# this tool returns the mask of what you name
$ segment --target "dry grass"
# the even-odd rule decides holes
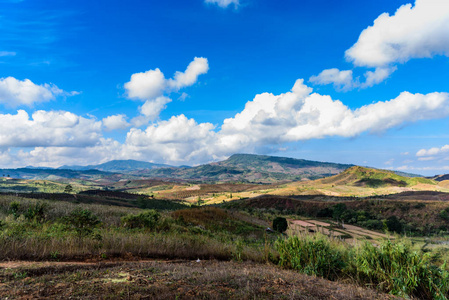
[[[164,262],[153,261],[149,262],[103,263],[92,265],[71,265],[36,267],[25,267],[10,269],[0,269],[0,298],[28,299],[32,298],[47,299],[61,298],[82,299],[265,299],[394,299],[395,297],[379,293],[375,291],[358,287],[354,285],[328,281],[320,278],[306,276],[292,271],[282,270],[273,266],[250,263],[223,262],[213,261],[183,261]]]

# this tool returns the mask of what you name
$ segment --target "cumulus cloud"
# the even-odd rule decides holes
[[[183,115],[174,116],[167,120],[157,120],[143,129],[132,127],[127,133],[125,143],[102,137],[101,128],[127,127],[126,117],[122,115],[110,116],[99,122],[92,118],[84,118],[69,112],[50,111],[38,111],[29,116],[24,110],[19,110],[16,115],[0,114],[0,149],[11,147],[35,147],[30,151],[20,151],[14,155],[4,151],[0,155],[0,162],[10,157],[11,161],[48,162],[54,159],[53,164],[93,163],[113,159],[137,159],[177,164],[181,163],[196,164],[224,158],[229,155],[238,152],[253,152],[268,147],[279,148],[290,142],[336,136],[343,137],[354,137],[365,132],[377,133],[412,122],[449,116],[449,94],[445,93],[413,94],[408,92],[403,92],[395,98],[387,101],[381,101],[355,109],[351,109],[341,102],[328,96],[315,93],[299,78],[290,91],[277,95],[266,93],[256,95],[253,100],[247,102],[244,109],[231,118],[225,119],[220,128],[210,123],[200,123]],[[147,102],[140,108],[143,118],[155,117],[163,106],[171,100],[161,96],[156,102]],[[423,150],[416,154],[420,157],[435,157],[438,151],[449,151],[449,145],[438,149]]]
[[[157,67],[155,70],[151,70],[144,72],[140,73],[136,73],[132,75],[130,81],[124,84],[128,97],[132,99],[136,99],[143,100],[154,98],[162,95],[166,87],[166,80],[163,73]]]
[[[16,115],[8,114],[0,114],[0,147],[33,147],[60,146],[83,147],[95,144],[101,136],[101,123],[94,120],[81,117],[69,112],[61,111],[46,111],[40,110],[33,113],[31,117],[23,110],[18,110]]]
[[[449,56],[449,41],[447,37],[449,36],[449,2],[444,0],[416,0],[414,6],[407,4],[400,7],[392,17],[387,13],[383,13],[375,20],[373,25],[362,31],[357,42],[351,48],[346,51],[346,58],[357,66],[374,67],[382,67],[396,63],[403,63],[413,58],[420,58],[431,57],[435,55],[444,55]]]
[[[126,119],[127,119],[126,115],[122,114],[117,114],[119,115],[114,115],[103,118],[102,122],[105,129],[105,130],[109,131],[116,130],[125,129],[131,126],[127,121]]]
[[[235,7],[236,8],[240,5],[239,0],[205,0],[205,3],[215,4],[223,8],[227,8],[229,5],[233,4]]]
[[[34,103],[45,102],[53,100],[58,96],[72,96],[80,93],[78,92],[66,92],[59,88],[53,84],[48,84],[38,85],[27,79],[23,80],[19,80],[13,77],[8,77],[4,78],[0,78],[0,103],[1,103],[9,107],[16,107],[22,105],[32,106]]]
[[[449,56],[449,2],[445,0],[416,0],[415,5],[409,4],[403,5],[391,16],[387,13],[382,14],[374,20],[374,24],[363,30],[355,44],[344,53],[347,61],[351,62],[357,67],[374,68],[374,71],[368,71],[364,74],[365,82],[358,84],[347,71],[340,71],[336,69],[329,69],[316,76],[311,76],[310,81],[316,84],[331,84],[343,90],[348,90],[352,88],[367,88],[384,81],[397,69],[396,65],[417,58],[430,58],[436,55]]]
[[[184,73],[177,71],[172,79],[166,79],[164,75],[159,69],[151,70],[145,72],[133,74],[129,82],[125,83],[124,87],[125,87],[128,97],[132,99],[144,100],[144,101],[157,98],[161,96],[165,93],[169,93],[173,91],[178,91],[179,89],[193,85],[197,80],[199,75],[207,73],[209,68],[207,58],[195,57],[193,61],[188,66]]]
[[[396,98],[389,101],[379,102],[361,107],[355,110],[350,109],[338,100],[334,100],[329,96],[321,95],[316,93],[310,94],[311,89],[304,85],[302,80],[298,80],[291,92],[279,95],[266,93],[258,95],[251,101],[247,103],[244,110],[233,118],[225,119],[220,134],[223,145],[237,145],[241,147],[247,144],[258,145],[270,143],[276,143],[289,142],[331,136],[354,137],[366,131],[376,133],[384,131],[390,128],[411,122],[427,119],[441,118],[449,115],[449,95],[445,93],[431,93],[426,95],[403,92]]]
[[[176,92],[183,88],[193,85],[197,82],[199,75],[207,73],[209,69],[208,59],[200,57],[195,57],[184,72],[177,71],[172,79],[166,79],[164,75],[159,69],[151,70],[141,73],[136,73],[132,75],[130,81],[124,84],[128,98],[146,101],[139,109],[142,115],[138,116],[132,120],[133,124],[138,127],[158,118],[161,111],[166,108],[166,104],[173,100],[163,95]],[[182,93],[179,100],[185,100],[189,95]]]
[[[150,125],[145,131],[139,129],[133,128],[128,132],[126,140],[126,148],[141,153],[151,153],[152,157],[157,157],[163,161],[178,162],[193,161],[201,159],[210,159],[210,153],[213,149],[214,138],[216,134],[214,131],[215,126],[210,123],[202,123],[198,124],[194,119],[188,119],[185,115],[172,116],[169,120]]]

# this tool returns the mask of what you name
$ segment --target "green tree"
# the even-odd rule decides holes
[[[72,229],[80,236],[87,236],[92,234],[93,230],[101,223],[98,217],[90,211],[86,209],[77,208],[68,215],[65,219],[65,223]]]
[[[68,186],[67,184],[64,190],[64,193],[71,193],[73,192],[73,188],[72,185],[68,184]]]
[[[273,221],[273,229],[277,231],[282,233],[286,231],[288,227],[288,223],[286,219],[282,217],[276,217]]]

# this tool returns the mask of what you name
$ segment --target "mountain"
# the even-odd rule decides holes
[[[93,169],[107,172],[118,173],[134,173],[141,170],[149,170],[157,168],[169,168],[173,166],[162,164],[156,164],[148,162],[133,160],[114,160],[101,164],[96,165],[80,166],[62,166],[57,169],[81,170],[93,170]]]
[[[0,169],[0,176],[5,177],[25,179],[31,179],[35,180],[40,179],[50,180],[69,179],[73,178],[82,179],[95,180],[107,177],[110,177],[114,175],[113,173],[105,172],[97,170],[79,170],[57,169],[26,168],[20,168],[16,169]]]
[[[145,178],[170,179],[205,182],[235,182],[260,183],[264,184],[305,180],[313,180],[335,175],[355,166],[348,164],[342,164],[274,156],[247,154],[235,154],[225,160],[193,167],[184,166],[177,167],[134,160],[115,160],[101,164],[84,166],[63,166],[57,169],[32,168],[10,169],[0,169],[0,173],[7,177],[27,179],[40,179],[55,180],[69,178],[74,178],[91,180],[106,179],[110,181],[117,181],[123,179],[141,179]],[[399,176],[393,172],[384,171],[394,175]]]
[[[284,182],[300,180],[311,180],[334,175],[339,173],[354,165],[322,162],[274,156],[245,154],[234,154],[226,160],[220,162],[216,162],[189,168],[164,168],[154,169],[145,174],[147,176],[165,178],[171,178],[204,181],[225,181],[261,183],[269,183]]]

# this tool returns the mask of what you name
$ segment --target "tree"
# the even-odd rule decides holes
[[[73,192],[73,187],[69,184],[65,187],[64,192],[65,193],[69,193]]]
[[[66,224],[72,229],[80,236],[86,236],[90,235],[97,226],[101,223],[98,217],[90,211],[86,209],[77,208],[64,218]]]
[[[286,219],[282,217],[276,217],[273,221],[273,229],[277,231],[282,233],[286,231],[288,227],[288,223]]]

